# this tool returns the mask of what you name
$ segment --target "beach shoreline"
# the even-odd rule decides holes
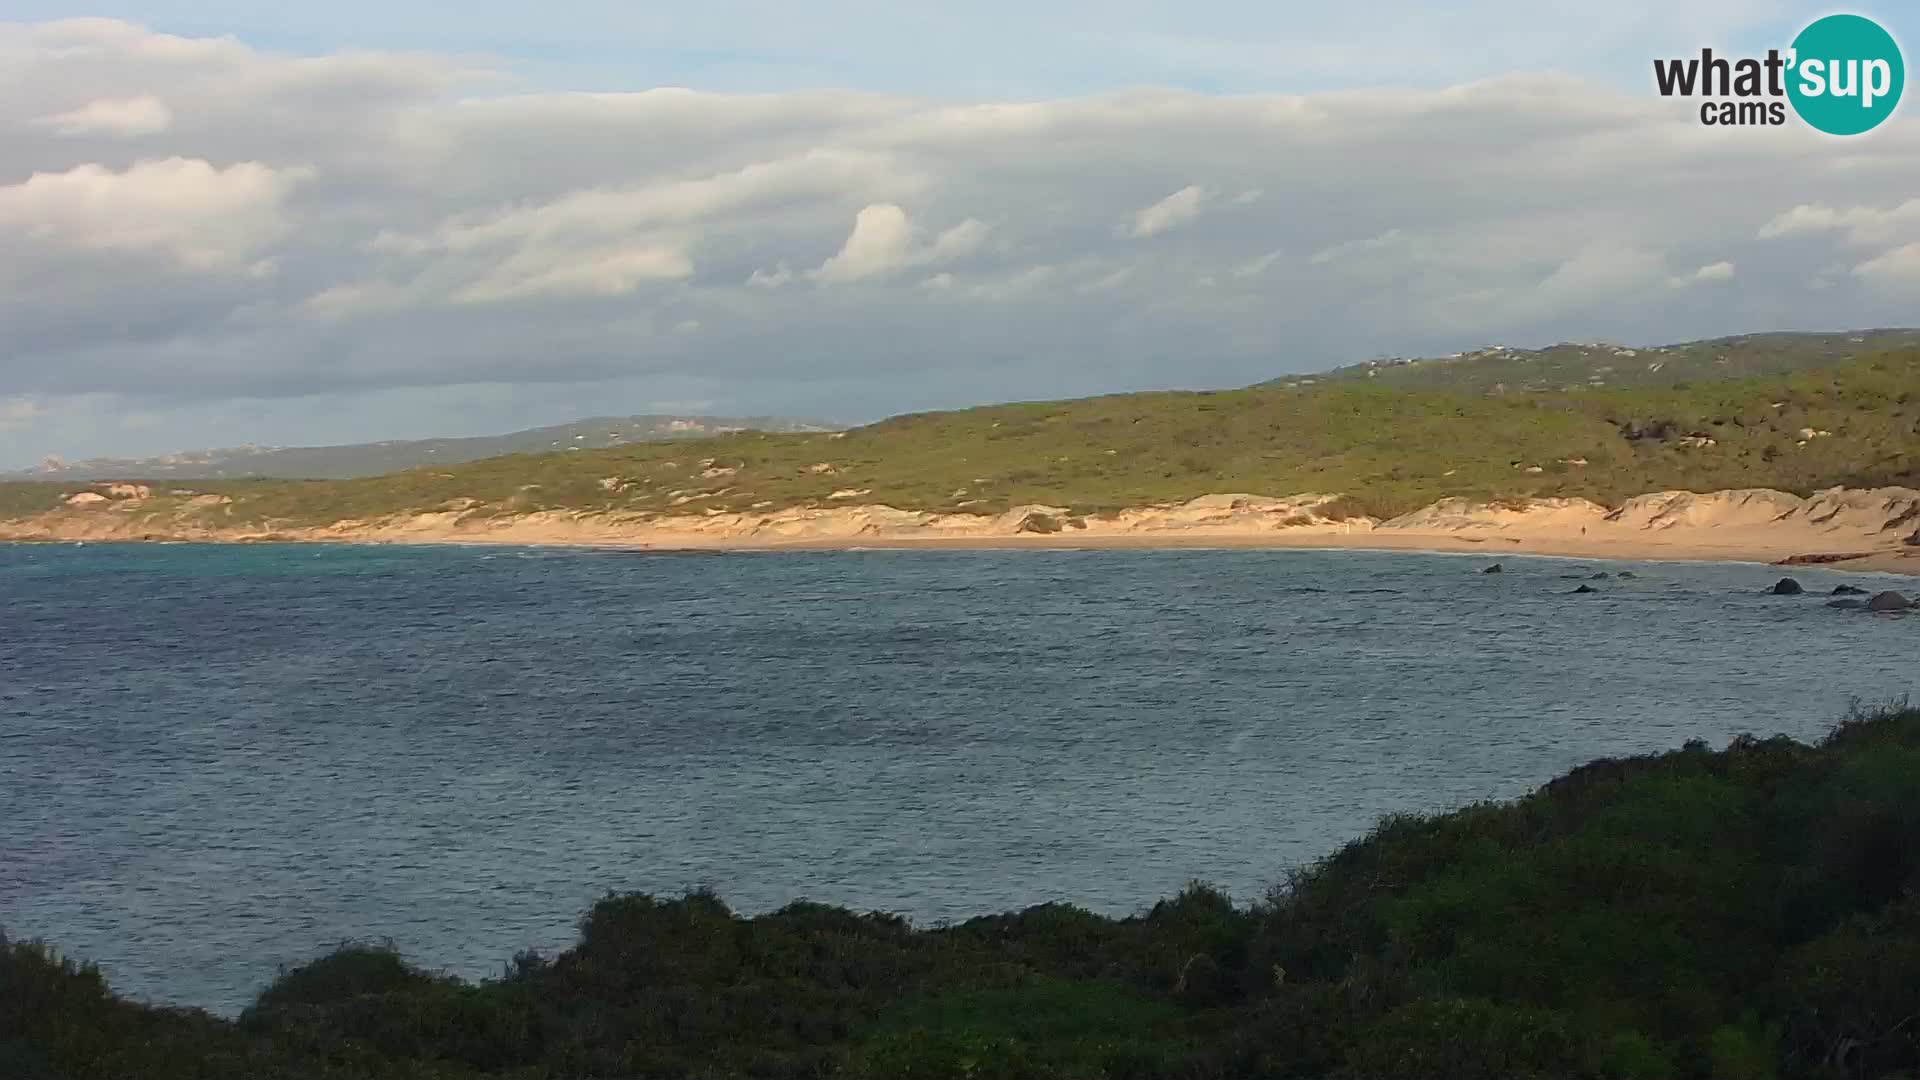
[[[1387,521],[1340,515],[1333,495],[1204,495],[1179,504],[1141,507],[1105,515],[1081,515],[1062,507],[1029,504],[992,515],[903,510],[883,505],[796,507],[763,513],[649,515],[593,510],[543,510],[507,515],[438,510],[318,524],[233,523],[213,508],[167,506],[156,500],[56,511],[0,523],[0,541],[75,542],[327,543],[554,546],[651,551],[994,550],[1156,550],[1160,549],[1365,550],[1454,554],[1486,557],[1537,556],[1616,561],[1740,562],[1920,576],[1920,491],[1902,488],[1834,489],[1803,497],[1767,489],[1651,493],[1611,508],[1573,497],[1498,504],[1445,500]]]
[[[327,545],[501,547],[544,547],[656,553],[754,553],[859,551],[1351,551],[1479,557],[1535,557],[1615,562],[1713,562],[1874,573],[1920,577],[1920,549],[1867,551],[1809,548],[1803,545],[1751,539],[1670,541],[1637,537],[1458,536],[1449,534],[1369,531],[1346,534],[1200,530],[1129,533],[979,535],[885,535],[810,537],[718,536],[688,533],[667,535],[655,530],[587,536],[524,530],[417,532],[399,535],[387,530],[274,533],[240,532],[187,535],[97,536],[18,535],[0,525],[0,543],[29,545],[114,544]]]

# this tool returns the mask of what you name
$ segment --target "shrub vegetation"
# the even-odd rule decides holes
[[[992,513],[1039,502],[1087,515],[1223,492],[1345,494],[1343,513],[1385,518],[1452,496],[1489,501],[1577,495],[1610,505],[1649,491],[1768,487],[1803,494],[1827,487],[1920,486],[1920,346],[1908,346],[1829,367],[1692,385],[1477,394],[1340,380],[1203,393],[1143,393],[903,416],[837,434],[738,434],[719,438],[589,451],[510,456],[355,480],[185,482],[194,492],[230,495],[230,505],[194,505],[164,484],[138,510],[159,534],[178,524],[286,528],[425,511],[487,516],[549,510],[623,514],[758,512],[796,506],[845,506],[835,492],[862,491],[858,500],[906,509]],[[0,520],[55,509],[71,485],[0,483]]]

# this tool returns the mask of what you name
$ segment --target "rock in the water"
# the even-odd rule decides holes
[[[1637,577],[1637,575],[1630,571],[1621,571],[1616,576],[1622,579],[1632,579]]]
[[[1497,563],[1485,568],[1482,572],[1484,574],[1497,574],[1503,572],[1503,566]]]
[[[1588,594],[1597,593],[1598,590],[1589,585],[1583,584],[1572,590],[1572,594]]]
[[[1829,601],[1826,606],[1838,609],[1857,610],[1866,608],[1868,602],[1857,599],[1841,599]]]
[[[1901,612],[1909,610],[1914,606],[1912,601],[1900,593],[1891,591],[1875,594],[1866,604],[1867,610],[1878,612]]]
[[[1604,572],[1599,572],[1590,576],[1590,580],[1607,580],[1610,576]]]
[[[1830,595],[1841,596],[1846,596],[1867,595],[1869,590],[1850,585],[1843,584],[1835,587]]]
[[[1780,580],[1769,590],[1772,595],[1799,595],[1804,593],[1804,589],[1795,579],[1788,577]]]

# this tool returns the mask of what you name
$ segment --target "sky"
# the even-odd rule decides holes
[[[12,0],[0,25],[0,469],[47,456],[138,455],[247,443],[288,445],[498,432],[596,415],[654,412],[773,414],[857,423],[904,411],[1153,388],[1218,388],[1380,356],[1583,339],[1648,344],[1742,332],[1920,323],[1920,121],[1910,104],[1871,135],[1835,140],[1798,126],[1716,130],[1652,91],[1652,60],[1716,51],[1760,54],[1829,8],[1784,0],[1238,2],[716,2],[380,3],[101,2],[76,19],[71,1]],[[1920,36],[1920,15],[1891,4],[1856,6],[1903,39]]]

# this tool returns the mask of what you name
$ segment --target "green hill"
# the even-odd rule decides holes
[[[98,974],[32,944],[0,944],[0,1074],[18,1080],[418,1077],[1101,1078],[1339,1077],[1347,1080],[1897,1078],[1920,1074],[1920,710],[1845,722],[1817,748],[1778,738],[1588,764],[1512,804],[1483,804],[1436,817],[1397,817],[1244,908],[1198,885],[1136,917],[1115,920],[1057,904],[934,929],[802,902],[754,919],[731,914],[716,897],[610,896],[584,917],[578,945],[553,959],[522,955],[500,978],[476,986],[422,972],[381,948],[349,947],[282,975],[237,1022],[116,999]]]
[[[490,516],[547,509],[658,514],[882,503],[905,509],[996,512],[1024,503],[1049,503],[1089,514],[1219,492],[1348,493],[1352,512],[1391,516],[1451,495],[1485,499],[1580,495],[1606,504],[1652,490],[1769,487],[1804,494],[1828,486],[1920,486],[1920,347],[1909,347],[1829,367],[1773,376],[1660,388],[1624,388],[1489,396],[1414,390],[1351,381],[1218,392],[1145,393],[903,416],[840,434],[755,434],[561,454],[521,455],[344,481],[193,483],[189,489],[160,485],[144,508],[158,519],[298,526],[438,508]],[[0,484],[0,516],[15,517],[56,508],[72,485]],[[190,507],[192,492],[229,496],[229,505]]]
[[[1445,390],[1476,394],[1526,393],[1628,387],[1668,387],[1716,380],[1778,375],[1826,367],[1888,349],[1920,346],[1920,329],[1874,329],[1831,333],[1778,332],[1725,337],[1661,346],[1633,347],[1604,343],[1563,343],[1536,349],[1510,348],[1496,345],[1448,357],[1419,359],[1388,358],[1347,366],[1320,375],[1290,376],[1274,380],[1269,385],[1294,386],[1318,382],[1364,380],[1401,389]]]

